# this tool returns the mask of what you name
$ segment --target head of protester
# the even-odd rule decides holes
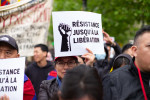
[[[128,43],[126,44],[122,47],[122,53],[127,54],[129,54],[132,58],[133,56],[131,48],[133,45],[134,44]]]
[[[15,39],[12,37],[8,35],[1,35],[0,38],[0,59],[16,58],[20,57],[19,50],[18,46]],[[35,96],[35,92],[31,82],[25,74],[24,76],[24,85],[23,94],[23,98],[24,100],[28,100],[31,99],[36,98]],[[1,97],[0,96],[0,100],[2,99],[3,100],[9,100],[9,96],[8,98],[7,94],[5,95]]]
[[[61,79],[63,78],[67,70],[72,68],[76,66],[78,64],[78,60],[76,56],[70,56],[66,57],[56,57],[55,60],[55,68],[57,73],[57,77]]]
[[[118,55],[115,59],[113,63],[113,70],[117,69],[118,68],[123,66],[132,64],[132,57],[130,55],[126,54],[122,54]]]
[[[44,44],[38,44],[34,46],[34,61],[41,67],[45,66],[47,63],[46,56],[47,58],[48,51],[48,47]],[[44,65],[41,64],[45,63],[44,64]]]
[[[0,38],[0,59],[14,58],[18,58],[20,56],[18,52],[19,52],[17,43],[16,43],[15,39],[11,37],[8,35],[1,35]]]
[[[46,100],[51,99],[56,93],[57,95],[57,93],[61,86],[62,81],[66,73],[66,71],[75,67],[78,65],[78,60],[77,56],[65,56],[63,57],[55,57],[55,68],[57,73],[57,77],[51,80],[46,80],[42,81],[42,84],[41,82],[38,98],[38,100]],[[85,59],[84,61],[86,65],[93,67],[93,65],[95,57],[91,50],[87,49],[85,49],[89,52],[81,56],[82,57]]]
[[[134,46],[132,47],[132,51],[135,58],[135,62],[136,66],[140,69],[140,71],[144,72],[148,72],[149,74],[150,70],[150,63],[149,59],[150,55],[149,49],[150,51],[149,45],[150,47],[150,38],[149,40],[150,34],[150,26],[146,26],[144,27],[138,31],[137,32],[134,39]]]
[[[58,100],[102,100],[102,83],[97,71],[95,68],[92,68],[88,66],[84,65],[80,65],[76,67],[67,71],[66,75],[64,77],[60,91],[58,93],[60,99]]]

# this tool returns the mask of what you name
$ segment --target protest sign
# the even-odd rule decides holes
[[[80,55],[87,53],[86,48],[89,48],[95,54],[103,54],[104,52],[103,37],[102,33],[101,14],[91,13],[93,12],[75,11],[63,11],[61,12],[52,12],[53,24],[54,42],[55,53],[55,57],[63,56],[67,56]]]
[[[23,100],[23,92],[24,76],[25,60],[25,58],[23,57],[19,58],[15,58],[7,59],[0,59],[0,77],[1,75],[0,80],[0,97],[4,95],[5,93],[8,97],[9,95],[10,100]]]
[[[19,48],[19,52],[21,56],[32,56],[33,54],[34,45],[41,43],[46,44],[47,42],[47,38],[50,21],[50,16],[52,8],[52,4],[53,0],[32,0],[34,1],[29,0],[31,1],[27,3],[25,2],[27,4],[22,4],[21,2],[16,3],[12,4],[14,6],[8,5],[10,7],[5,7],[4,5],[3,9],[0,9],[0,35],[5,35],[3,34],[9,35],[15,39],[17,43]],[[19,6],[17,6],[18,3],[21,5]],[[12,9],[7,9],[10,8]]]

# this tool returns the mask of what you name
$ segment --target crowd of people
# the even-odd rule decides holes
[[[81,55],[71,56],[55,57],[53,61],[48,61],[47,56],[49,51],[47,45],[43,44],[38,44],[34,46],[34,62],[28,65],[25,70],[24,79],[24,83],[23,100],[150,100],[150,63],[149,59],[150,55],[150,25],[147,25],[138,30],[134,38],[134,43],[132,44],[129,43],[123,46],[122,50],[119,45],[110,38],[109,34],[104,31],[102,31],[104,38],[105,43],[104,46],[105,55],[102,57],[94,54],[90,49],[86,48],[88,53]],[[0,35],[0,59],[14,58],[18,58],[20,56],[18,46],[15,40],[11,37],[7,35]],[[110,54],[110,48],[114,48],[115,54],[111,59]],[[9,98],[6,93],[6,95],[0,97],[0,100],[9,100]],[[7,38],[9,39],[2,39]]]

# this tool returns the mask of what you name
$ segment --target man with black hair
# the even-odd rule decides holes
[[[36,62],[34,62],[27,67],[25,72],[28,77],[30,78],[35,90],[37,96],[39,92],[40,85],[42,81],[47,79],[48,75],[48,73],[54,70],[54,68],[51,62],[46,60],[47,55],[48,51],[48,47],[44,44],[38,44],[34,46],[34,61]]]
[[[61,88],[60,89],[58,93],[59,99],[60,100],[102,100],[103,93],[102,89],[102,85],[101,78],[100,78],[96,69],[85,65],[80,65],[71,69],[67,70],[66,74],[63,79]]]
[[[133,56],[131,48],[133,45],[134,44],[128,43],[124,45],[122,49],[122,53],[125,54],[129,54],[132,58]]]
[[[104,96],[104,100],[150,100],[150,60],[149,62],[150,54],[150,24],[149,26],[145,26],[138,31],[137,32],[134,39],[134,43],[131,49],[134,57],[133,62],[135,62],[131,64],[117,69],[104,77],[103,82]]]

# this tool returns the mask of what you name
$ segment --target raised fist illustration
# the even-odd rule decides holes
[[[62,23],[60,23],[58,27],[58,29],[62,37],[61,51],[61,52],[65,52],[70,50],[71,51],[70,37],[71,35],[71,29],[69,25]]]
[[[61,35],[66,34],[69,36],[71,35],[71,29],[69,25],[61,23],[60,25],[59,23],[58,29]]]

